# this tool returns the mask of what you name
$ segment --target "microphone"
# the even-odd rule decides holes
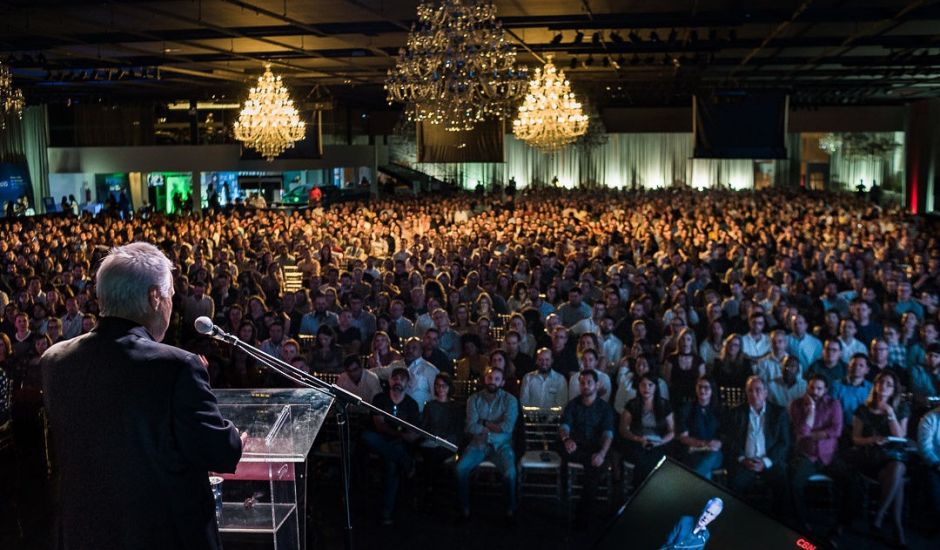
[[[194,326],[197,333],[214,337],[222,337],[227,335],[224,331],[214,324],[210,318],[206,316],[200,316],[194,321]]]

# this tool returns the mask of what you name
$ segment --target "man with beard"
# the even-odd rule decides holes
[[[793,493],[794,507],[802,527],[806,527],[808,514],[804,496],[810,477],[819,473],[824,473],[845,482],[843,471],[834,460],[843,428],[843,413],[841,403],[828,395],[828,381],[824,376],[817,374],[810,377],[805,395],[789,403],[789,410],[793,432],[795,452],[790,464],[791,486]],[[851,515],[843,514],[843,519],[850,520]],[[839,486],[844,488],[848,485],[843,482]]]
[[[406,393],[416,401],[420,413],[424,409],[424,404],[432,398],[434,381],[440,371],[432,364],[422,357],[422,345],[421,340],[415,337],[410,339],[405,343],[403,358],[383,367],[378,367],[371,369],[381,380],[390,380],[392,374],[396,368],[405,368],[409,373],[410,377],[406,382]]]
[[[422,355],[424,359],[435,367],[441,372],[445,372],[453,376],[454,374],[454,365],[448,354],[443,351],[439,346],[440,340],[440,333],[438,329],[432,327],[427,329],[423,334],[422,343]]]
[[[584,468],[583,491],[577,510],[575,524],[580,529],[586,528],[590,507],[593,503],[600,476],[607,464],[607,457],[613,437],[614,423],[613,410],[607,402],[598,398],[598,373],[593,370],[584,370],[578,375],[580,395],[569,402],[565,408],[559,430],[562,447],[562,456],[566,466],[570,463],[580,464]]]
[[[507,495],[506,517],[508,522],[513,522],[516,509],[516,463],[512,445],[512,435],[517,421],[519,406],[515,397],[503,390],[504,374],[502,370],[490,367],[486,370],[484,378],[484,389],[472,395],[467,402],[466,431],[471,437],[471,441],[464,450],[456,466],[457,485],[461,519],[466,520],[470,514],[469,489],[469,479],[473,471],[484,461],[491,461],[502,475]]]
[[[607,360],[607,365],[614,365],[618,364],[623,354],[624,343],[617,336],[613,334],[615,323],[613,318],[608,315],[604,316],[600,324],[601,332],[599,339],[602,351]]]
[[[419,438],[419,434],[377,413],[372,414],[373,430],[364,431],[363,442],[382,457],[385,467],[384,493],[381,513],[383,525],[391,525],[401,476],[410,472],[414,466],[411,445]],[[417,424],[420,420],[418,404],[404,392],[410,377],[408,369],[396,366],[392,371],[387,392],[376,395],[372,402],[374,406],[394,416],[412,424]]]
[[[520,395],[521,404],[525,407],[537,407],[545,409],[556,407],[564,407],[567,403],[568,388],[564,377],[552,368],[552,355],[550,349],[542,348],[536,352],[536,360],[537,370],[526,374],[523,378]]]

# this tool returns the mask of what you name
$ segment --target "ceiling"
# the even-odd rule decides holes
[[[517,49],[519,61],[534,68],[549,53],[566,72],[575,89],[600,106],[688,106],[692,94],[721,89],[770,89],[788,91],[794,105],[895,104],[940,95],[940,1],[825,0],[655,0],[496,0],[497,13]],[[415,0],[184,0],[170,1],[0,0],[0,58],[12,65],[16,81],[31,103],[89,97],[115,100],[239,98],[267,60],[298,94],[384,107],[382,83],[415,18]]]

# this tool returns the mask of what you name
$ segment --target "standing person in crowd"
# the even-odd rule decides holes
[[[571,470],[565,466],[570,463],[580,464],[583,468],[582,493],[576,513],[575,526],[582,529],[586,528],[601,473],[608,463],[608,455],[613,438],[614,424],[613,412],[609,404],[597,396],[597,372],[592,370],[586,370],[579,374],[580,395],[569,402],[563,412],[559,432],[563,461],[566,473]]]
[[[241,455],[243,441],[235,427],[221,416],[209,386],[205,359],[161,343],[169,325],[173,295],[172,264],[155,246],[141,242],[112,248],[98,268],[95,285],[102,319],[90,334],[52,346],[41,359],[44,394],[57,465],[60,504],[56,529],[61,543],[92,548],[222,548],[207,472],[234,472]]]
[[[509,523],[514,522],[517,504],[516,497],[516,463],[512,445],[512,437],[518,416],[519,407],[517,399],[502,389],[504,381],[502,371],[489,366],[484,377],[484,388],[471,396],[467,403],[466,432],[472,439],[457,462],[456,471],[460,518],[469,519],[470,511],[469,478],[471,474],[485,459],[494,463],[502,476],[506,492],[506,518]]]

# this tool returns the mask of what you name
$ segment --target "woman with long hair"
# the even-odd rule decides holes
[[[693,401],[695,397],[695,385],[698,378],[705,374],[705,364],[696,352],[694,332],[691,328],[686,327],[679,332],[676,341],[676,351],[668,357],[663,366],[663,378],[669,386],[672,401],[678,405]]]
[[[675,436],[674,419],[672,409],[668,400],[660,397],[657,380],[648,373],[639,378],[637,383],[638,395],[626,405],[621,416],[619,432],[622,439],[622,452],[625,459],[634,465],[633,476],[634,488],[639,485],[665,455],[669,444]]]
[[[393,362],[402,358],[402,355],[396,349],[391,346],[391,339],[387,333],[383,331],[377,331],[373,337],[370,356],[369,354],[366,362],[369,369],[387,366]]]
[[[857,467],[865,474],[878,479],[881,490],[881,501],[872,523],[875,530],[881,530],[885,516],[890,508],[898,542],[902,546],[906,544],[902,518],[904,498],[904,477],[906,470],[906,437],[910,407],[901,400],[899,379],[893,372],[885,370],[876,375],[870,394],[865,403],[856,410],[852,426],[853,453]]]
[[[711,479],[713,470],[722,464],[723,456],[721,451],[722,443],[720,439],[720,411],[718,386],[710,376],[700,376],[695,387],[697,397],[694,401],[683,404],[679,410],[676,429],[682,448],[682,461],[705,479]]]
[[[742,343],[741,336],[737,334],[731,334],[724,339],[721,353],[716,361],[712,371],[717,383],[721,387],[731,387],[744,389],[747,379],[753,372],[751,361],[745,355],[742,351]]]

